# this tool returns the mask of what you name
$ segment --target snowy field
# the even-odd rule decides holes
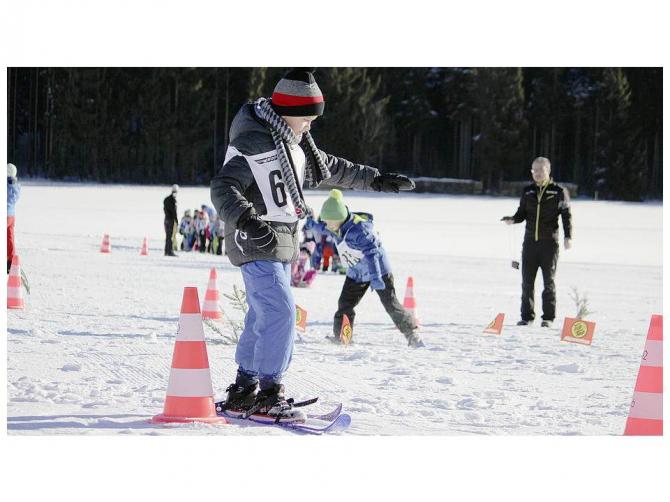
[[[351,210],[372,212],[393,267],[399,298],[404,295],[406,278],[413,275],[425,349],[410,349],[392,325],[375,294],[368,293],[358,308],[353,346],[337,347],[326,340],[344,277],[320,273],[311,289],[294,290],[296,302],[308,311],[308,331],[297,344],[291,367],[284,380],[288,394],[299,399],[320,395],[320,410],[341,401],[353,420],[347,435],[619,435],[623,432],[651,314],[662,313],[662,205],[573,200],[574,248],[560,253],[557,277],[558,304],[555,328],[518,327],[521,274],[509,265],[519,254],[524,225],[507,227],[498,220],[516,211],[517,199],[413,194],[387,195],[344,192]],[[153,425],[146,420],[162,412],[184,286],[197,286],[203,300],[210,268],[217,267],[221,294],[242,283],[241,273],[223,257],[182,252],[178,258],[163,257],[162,199],[168,194],[168,187],[61,184],[26,182],[17,209],[17,247],[32,288],[24,310],[7,312],[7,427],[9,435],[113,434],[136,435],[292,435],[286,430],[259,426]],[[559,341],[562,318],[576,314],[570,295],[571,286],[588,295],[597,330],[591,347]],[[205,327],[215,395],[222,399],[235,374],[234,347]],[[208,187],[184,188],[178,194],[178,213],[210,203]],[[488,335],[481,332],[499,311],[506,314],[502,336]],[[318,210],[328,192],[308,192],[308,202]],[[112,254],[98,253],[104,232],[111,235]],[[150,257],[138,256],[143,236],[149,237]],[[535,298],[540,299],[541,278],[539,273]],[[233,313],[225,299],[223,307]]]

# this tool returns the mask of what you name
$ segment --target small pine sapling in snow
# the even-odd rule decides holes
[[[210,320],[204,320],[205,324],[222,337],[224,344],[231,345],[237,344],[240,336],[244,328],[244,322],[235,320],[228,316],[220,304],[219,309],[227,322],[230,330],[226,332]],[[235,285],[233,285],[233,294],[222,294],[231,302],[233,309],[241,312],[246,315],[248,308],[246,301],[246,294],[244,290],[240,289]]]
[[[569,295],[575,304],[577,310],[576,319],[583,319],[594,312],[589,310],[588,299],[586,292],[581,297],[577,288],[573,286],[572,289],[572,293]]]

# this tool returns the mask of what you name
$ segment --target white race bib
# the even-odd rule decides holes
[[[346,241],[346,236],[341,242],[336,244],[337,248],[341,261],[347,265],[348,267],[352,267],[358,264],[364,256],[363,252],[359,250],[351,248]]]

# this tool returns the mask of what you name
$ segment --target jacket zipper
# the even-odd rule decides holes
[[[535,239],[536,243],[539,239],[539,226],[540,212],[541,200],[544,193],[549,184],[549,182],[547,182],[544,187],[541,188],[539,193],[537,197],[538,201],[536,213],[535,237]]]

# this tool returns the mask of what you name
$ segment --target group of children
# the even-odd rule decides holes
[[[178,232],[183,238],[180,245],[181,251],[198,251],[202,253],[206,252],[219,255],[223,255],[224,227],[224,223],[218,216],[213,208],[203,204],[200,209],[190,210],[186,210],[179,224]]]
[[[347,268],[340,260],[335,238],[330,232],[324,231],[325,227],[321,219],[316,217],[310,212],[306,219],[302,232],[299,256],[297,260],[292,263],[291,276],[291,286],[296,287],[310,287],[319,270],[325,272],[329,270],[335,273],[346,274]]]

